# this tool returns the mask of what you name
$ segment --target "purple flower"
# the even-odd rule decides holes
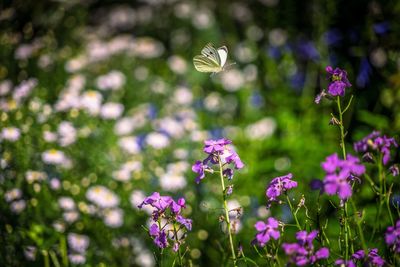
[[[335,263],[337,265],[349,267],[353,267],[357,266],[357,262],[362,262],[367,264],[364,266],[370,266],[379,267],[384,266],[385,262],[378,254],[378,249],[374,248],[369,250],[367,257],[365,257],[365,253],[364,250],[359,250],[354,253],[348,261],[341,259],[336,260]]]
[[[182,226],[175,233],[175,229],[173,233],[178,236],[178,232],[182,231],[184,232],[192,230],[192,220],[185,218],[180,214],[182,210],[186,207],[184,198],[179,199],[175,202],[172,197],[168,196],[161,196],[158,192],[154,192],[150,196],[145,198],[144,201],[137,207],[141,208],[145,205],[149,205],[155,208],[152,215],[152,219],[153,223],[149,230],[149,234],[152,238],[154,242],[158,247],[162,248],[166,248],[168,245],[168,239],[175,243],[173,249],[176,252],[186,235],[181,233],[181,237],[178,243],[178,247],[176,248],[177,241],[175,237],[170,235],[171,232],[166,233],[164,229],[168,229],[167,226],[170,225],[174,225],[178,223]],[[161,227],[159,218],[163,218],[163,224]]]
[[[178,215],[176,219],[178,223],[179,222],[182,225],[186,227],[186,229],[190,231],[192,228],[192,221],[193,220],[189,219],[182,217],[184,216]]]
[[[275,218],[271,217],[269,217],[266,224],[262,221],[258,221],[255,225],[255,227],[258,232],[254,241],[252,242],[257,243],[261,246],[265,246],[266,243],[272,238],[276,240],[280,238],[280,232],[278,231],[279,223]]]
[[[292,188],[297,187],[297,182],[292,180],[292,174],[290,173],[284,176],[274,178],[269,184],[266,191],[266,195],[268,199],[269,204],[274,201],[276,201],[279,196],[283,193]]]
[[[373,132],[365,137],[359,141],[354,143],[354,150],[358,152],[367,153],[370,151],[375,151],[381,154],[382,156],[382,163],[385,165],[390,161],[391,157],[390,153],[390,149],[393,147],[398,147],[398,145],[395,139],[390,137],[385,136],[381,136],[380,132],[376,131],[373,131]]]
[[[149,234],[154,238],[154,243],[160,248],[166,248],[168,244],[166,234],[164,230],[160,230],[158,225],[156,224],[152,224],[149,230]]]
[[[400,220],[398,220],[395,226],[389,226],[386,231],[385,236],[385,241],[388,246],[396,253],[400,253]]]
[[[318,230],[314,230],[309,233],[305,231],[299,231],[296,235],[297,243],[283,243],[282,247],[286,255],[290,256],[289,262],[293,263],[297,266],[311,265],[320,260],[327,259],[329,256],[329,248],[323,247],[316,251],[314,251],[313,240],[318,236]]]
[[[222,153],[224,150],[226,145],[230,144],[233,142],[227,139],[223,138],[222,139],[214,140],[208,140],[204,141],[205,146],[204,147],[203,151],[208,154],[218,153]]]
[[[359,159],[349,154],[347,155],[347,159],[345,160],[340,159],[336,153],[327,157],[325,162],[321,164],[326,173],[323,183],[324,183],[324,190],[328,195],[332,195],[337,194],[340,199],[344,200],[349,198],[352,194],[352,190],[350,182],[356,179],[365,172],[365,166],[361,165]]]
[[[192,171],[198,174],[198,176],[196,178],[196,183],[200,183],[200,182],[205,176],[205,169],[208,167],[202,163],[204,162],[198,160],[198,161],[194,162],[196,163],[192,166]]]
[[[391,171],[392,176],[398,176],[400,173],[399,167],[396,163],[395,165],[392,165],[389,169],[390,173]]]
[[[243,169],[244,165],[239,156],[233,149],[230,145],[233,142],[224,138],[216,140],[205,140],[204,145],[203,151],[209,155],[202,161],[198,160],[192,167],[193,172],[197,173],[196,183],[200,183],[200,182],[205,176],[206,171],[213,173],[213,165],[218,165],[218,169],[221,161],[223,175],[229,179],[229,180],[233,178],[233,168],[238,169]],[[229,167],[229,163],[233,165],[233,167]]]
[[[332,96],[344,96],[346,87],[351,87],[351,85],[347,77],[347,72],[338,68],[334,69],[330,66],[326,66],[326,70],[328,73],[328,78],[329,78],[331,82],[328,87],[328,93]]]

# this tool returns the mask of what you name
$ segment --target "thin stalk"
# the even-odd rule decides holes
[[[303,230],[302,229],[298,220],[297,215],[294,211],[294,210],[288,195],[287,195],[285,191],[286,198],[289,206],[289,207],[294,218],[296,222],[296,225],[299,230]]]
[[[182,256],[180,251],[180,247],[178,247],[178,251],[176,252],[178,252],[179,264],[181,267],[183,267]],[[176,229],[175,223],[173,226],[174,230],[174,233],[175,239],[177,243],[179,242],[177,233],[179,232]]]
[[[46,267],[50,267],[49,255],[47,251],[45,250],[42,251],[42,252],[44,259],[44,266]]]
[[[221,183],[222,191],[223,202],[225,213],[225,219],[226,221],[228,234],[230,246],[232,256],[234,265],[236,267],[237,265],[237,260],[233,243],[233,240],[231,230],[231,225],[229,215],[229,211],[227,206],[225,185],[224,181],[222,165],[220,156],[218,156],[219,167],[220,171],[219,171]]]

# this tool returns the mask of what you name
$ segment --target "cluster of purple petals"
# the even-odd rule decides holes
[[[328,96],[334,97],[337,96],[344,96],[345,94],[345,90],[347,87],[351,87],[351,83],[349,81],[347,77],[347,73],[346,71],[339,68],[334,69],[330,66],[326,66],[326,71],[328,74],[328,78],[330,82],[326,91],[324,89],[315,99],[315,104],[319,104],[322,98]]]
[[[277,198],[282,194],[288,190],[292,188],[297,187],[297,182],[292,180],[293,175],[290,173],[286,175],[274,178],[269,184],[266,190],[266,194],[268,201],[268,207],[273,201],[277,201]]]
[[[309,233],[306,231],[300,231],[296,233],[297,243],[283,243],[282,247],[286,255],[290,256],[289,261],[297,266],[302,266],[311,265],[315,263],[320,260],[327,259],[329,256],[329,248],[323,247],[316,251],[313,244],[313,240],[318,236],[318,230],[314,230]]]
[[[205,140],[204,145],[203,151],[209,155],[202,161],[198,160],[192,167],[193,172],[197,173],[196,183],[200,183],[200,182],[205,176],[205,171],[213,172],[212,165],[219,164],[220,159],[222,164],[227,165],[232,164],[235,169],[243,169],[244,165],[237,153],[231,148],[232,141],[224,138],[216,140]],[[233,179],[233,168],[225,168],[223,171],[223,175],[229,179]]]
[[[350,260],[345,261],[347,260],[340,259],[336,260],[334,264],[347,267],[355,267],[357,266],[357,262],[362,262],[364,267],[365,266],[369,266],[378,267],[384,266],[385,262],[378,254],[378,249],[375,248],[370,250],[366,258],[364,250],[359,250],[352,255]]]
[[[396,253],[400,253],[400,220],[398,220],[395,226],[391,226],[387,228],[385,235],[385,240],[387,245]]]
[[[364,153],[368,153],[370,151],[377,151],[382,154],[382,163],[385,165],[389,162],[391,158],[390,153],[390,149],[393,147],[398,147],[398,145],[395,139],[391,137],[388,137],[384,135],[383,136],[377,131],[373,131],[373,132],[365,137],[359,141],[354,143],[354,150],[358,152]]]
[[[328,74],[328,79],[330,80],[330,84],[328,86],[327,92],[332,96],[344,96],[345,92],[346,87],[351,87],[351,83],[349,81],[347,77],[347,73],[346,71],[339,68],[334,69],[330,66],[326,66],[326,70]]]
[[[264,247],[269,241],[272,238],[276,240],[280,238],[280,233],[278,229],[279,225],[279,221],[272,217],[267,218],[267,223],[263,222],[264,221],[259,221],[254,225],[258,233],[257,233],[255,238],[252,243]]]
[[[326,173],[323,183],[324,183],[324,190],[328,195],[332,195],[337,194],[340,199],[344,200],[349,198],[352,194],[352,188],[350,182],[358,178],[357,177],[365,173],[365,166],[363,166],[358,158],[348,154],[346,160],[340,159],[336,153],[327,157],[325,161],[321,164]]]
[[[161,196],[158,192],[154,192],[150,196],[145,198],[141,204],[137,207],[141,208],[146,205],[148,205],[154,208],[152,215],[152,223],[149,230],[149,234],[153,239],[155,244],[160,248],[166,248],[168,245],[168,236],[166,229],[168,224],[172,224],[177,223],[182,226],[178,230],[183,230],[190,231],[192,228],[192,220],[190,219],[184,218],[181,214],[182,209],[185,208],[185,199],[183,198],[178,199],[178,201],[174,201],[172,197],[168,196]],[[159,222],[159,218],[163,218],[166,222],[163,226],[160,227]],[[177,251],[180,244],[176,243],[175,239],[172,241],[175,242],[174,246],[174,250]]]

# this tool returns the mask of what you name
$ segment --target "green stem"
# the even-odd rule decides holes
[[[237,265],[237,260],[233,243],[233,240],[231,230],[231,225],[229,215],[229,211],[227,205],[224,179],[223,174],[223,169],[220,156],[218,156],[218,159],[220,171],[219,171],[222,189],[223,202],[226,220],[228,234],[231,251],[232,256],[234,265],[236,267]]]
[[[181,267],[183,267],[182,256],[180,251],[180,247],[178,247],[178,251],[176,252],[178,252],[179,264]],[[174,231],[175,239],[177,243],[179,242],[178,237],[177,233],[178,235],[178,233],[176,229],[176,225],[175,224],[173,225]]]
[[[294,210],[288,195],[287,196],[286,191],[285,193],[286,197],[289,207],[294,218],[296,222],[296,225],[299,230],[303,230],[302,229],[298,220],[296,212],[294,212]]]
[[[42,253],[44,257],[44,266],[46,267],[50,267],[49,256],[48,252],[45,250],[43,250]]]

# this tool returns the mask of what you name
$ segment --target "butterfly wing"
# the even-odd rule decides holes
[[[220,64],[221,68],[223,68],[227,60],[228,50],[226,46],[223,46],[217,49],[217,50],[220,60]]]
[[[214,47],[212,43],[209,43],[202,49],[201,54],[204,56],[213,60],[217,62],[218,65],[221,65],[221,62],[220,57],[217,50]]]
[[[209,57],[202,55],[198,55],[193,58],[193,62],[195,67],[197,71],[202,72],[211,72],[216,73],[221,71],[222,69],[218,62],[217,62]]]

